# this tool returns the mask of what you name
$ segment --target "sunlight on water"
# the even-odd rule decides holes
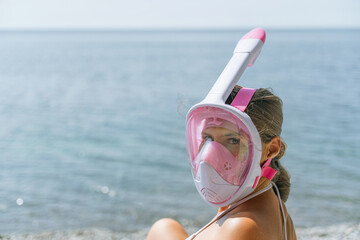
[[[20,206],[23,205],[24,202],[23,199],[19,198],[16,200],[16,204]]]

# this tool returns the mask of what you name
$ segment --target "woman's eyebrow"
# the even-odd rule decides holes
[[[240,134],[238,133],[229,133],[227,134],[223,135],[225,136],[240,136]]]
[[[205,135],[209,136],[212,135],[206,132],[202,132],[201,135]]]

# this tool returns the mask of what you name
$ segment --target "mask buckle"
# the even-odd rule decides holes
[[[266,177],[267,179],[271,181],[276,174],[277,172],[278,171],[270,167],[269,166],[272,160],[271,158],[267,160],[264,164],[261,169],[261,175],[262,177]]]

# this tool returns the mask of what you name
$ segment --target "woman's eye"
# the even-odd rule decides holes
[[[240,140],[235,138],[232,138],[228,139],[229,143],[232,144],[239,144],[240,142]]]
[[[203,141],[209,140],[213,141],[213,139],[209,136],[202,136]]]

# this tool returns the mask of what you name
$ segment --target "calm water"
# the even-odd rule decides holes
[[[117,32],[0,32],[0,234],[97,228],[120,232],[138,232],[149,227],[158,217],[175,217],[187,226],[200,227],[214,215],[215,211],[201,200],[193,184],[184,144],[184,116],[189,107],[204,97],[230,58],[234,47],[245,31],[121,31]],[[298,229],[342,224],[356,224],[360,222],[360,133],[360,30],[314,30],[310,31],[268,31],[266,44],[254,67],[247,70],[240,81],[240,85],[251,87],[270,87],[284,100],[284,115],[283,138],[288,145],[288,150],[282,161],[292,175],[292,190],[287,206]]]

